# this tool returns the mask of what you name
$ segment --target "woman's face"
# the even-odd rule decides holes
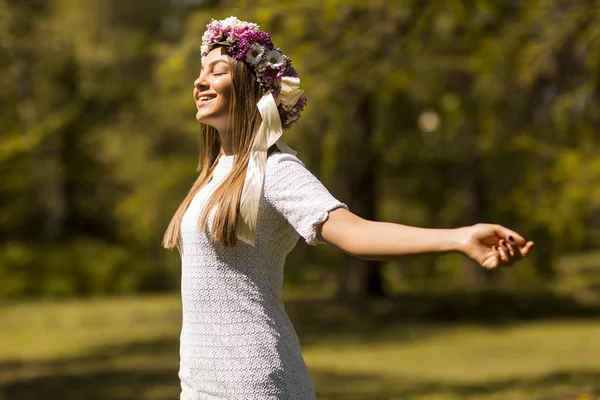
[[[228,57],[224,49],[220,47],[214,49],[206,56],[200,72],[200,76],[195,80],[193,94],[197,109],[196,119],[200,122],[215,127],[221,134],[227,130],[232,83]]]

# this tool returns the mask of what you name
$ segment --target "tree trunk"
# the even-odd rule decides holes
[[[337,158],[339,162],[334,187],[339,197],[345,200],[352,212],[363,218],[371,220],[376,220],[377,173],[378,167],[378,157],[373,151],[371,141],[373,133],[373,122],[374,116],[371,98],[368,94],[364,94],[351,121],[353,125],[340,135],[338,143]],[[371,261],[359,259],[343,254],[338,274],[337,294],[339,298],[351,298],[371,296],[382,296],[386,293],[381,272],[381,263],[377,261]],[[351,155],[362,154],[358,159]]]

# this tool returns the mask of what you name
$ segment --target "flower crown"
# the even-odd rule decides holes
[[[278,111],[283,129],[287,129],[297,121],[306,103],[306,98],[298,88],[299,80],[289,79],[299,77],[298,73],[291,64],[290,58],[282,54],[281,50],[274,47],[269,33],[260,31],[257,24],[241,21],[235,17],[230,17],[223,20],[213,20],[206,26],[206,30],[202,38],[201,52],[203,60],[211,50],[218,46],[223,46],[229,56],[248,65],[263,88],[270,91],[276,101]]]

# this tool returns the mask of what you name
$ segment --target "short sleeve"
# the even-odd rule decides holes
[[[266,201],[287,220],[297,233],[305,239],[306,243],[310,245],[323,244],[317,234],[319,226],[327,220],[330,211],[339,208],[348,209],[347,205],[337,200],[326,188],[305,166],[296,156],[285,153],[275,153],[268,157],[266,167],[263,193]]]

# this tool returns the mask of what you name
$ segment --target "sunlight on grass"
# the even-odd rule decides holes
[[[312,332],[318,338],[307,341],[303,351],[315,383],[319,399],[329,400],[426,399],[575,399],[578,394],[587,393],[591,396],[600,394],[600,319],[558,320],[498,325],[417,323],[404,321],[390,323],[388,329],[349,331],[342,336]],[[53,303],[34,302],[0,306],[0,392],[12,400],[46,398],[135,399],[167,400],[177,398],[178,337],[180,326],[180,299],[176,295],[166,296],[57,302]],[[55,393],[54,397],[41,396],[49,391]]]
[[[307,363],[312,371],[327,371],[324,379],[315,381],[322,398],[340,398],[349,399],[355,397],[341,397],[332,387],[332,375],[346,382],[344,392],[376,398],[386,393],[392,399],[394,394],[409,396],[396,398],[465,398],[471,396],[488,399],[501,398],[519,399],[544,398],[555,395],[570,395],[582,390],[599,390],[591,384],[600,376],[600,321],[576,322],[563,321],[526,324],[506,328],[462,327],[431,328],[422,338],[405,343],[395,342],[392,335],[388,341],[379,340],[373,343],[339,344],[332,342],[305,348],[304,352]],[[582,382],[568,383],[569,373],[588,373],[593,377]],[[528,382],[534,382],[549,377],[548,382],[538,385],[533,383],[531,390],[527,390]],[[455,397],[453,393],[463,391],[462,395]],[[320,374],[312,372],[317,379]]]
[[[29,302],[0,307],[0,359],[43,359],[78,355],[107,345],[154,339],[178,335],[181,325],[181,310],[180,299],[173,295],[164,296],[83,300],[72,300],[57,302]]]
[[[472,381],[542,374],[561,369],[600,368],[600,321],[587,322],[547,322],[521,325],[507,328],[463,327],[431,328],[431,334],[425,334],[423,339],[406,343],[394,341],[393,335],[389,337],[389,341],[382,341],[379,337],[377,342],[346,344],[326,343],[304,348],[306,362],[313,367],[335,371],[342,370],[351,373],[365,373],[385,375],[390,377],[401,376],[413,379],[426,378]]]

